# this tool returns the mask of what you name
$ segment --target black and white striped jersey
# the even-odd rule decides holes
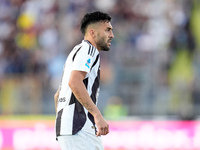
[[[88,73],[83,81],[90,96],[94,103],[97,104],[98,97],[99,93],[100,75],[100,60],[99,51],[92,45],[91,45],[89,41],[83,40],[82,43],[74,47],[74,48],[69,55],[65,63],[64,69],[63,72],[61,84],[60,86],[61,88],[58,101],[56,121],[56,134],[57,136],[64,135],[73,135],[77,133],[78,131],[83,130],[90,133],[95,134],[96,127],[95,125],[93,116],[88,112],[86,108],[81,105],[72,92],[69,86],[68,85],[69,78],[72,71],[75,70],[84,71]]]

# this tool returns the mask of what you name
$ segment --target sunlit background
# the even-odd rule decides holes
[[[60,83],[64,63],[69,53],[75,45],[80,43],[83,37],[80,31],[80,21],[85,13],[99,10],[108,13],[112,18],[112,24],[115,37],[109,52],[101,52],[101,87],[98,107],[110,124],[110,134],[102,138],[106,150],[173,150],[200,150],[200,34],[200,0],[195,0],[0,0],[0,123],[0,149],[7,150],[49,149],[53,150],[60,149],[55,139],[54,128],[55,110],[53,97]]]

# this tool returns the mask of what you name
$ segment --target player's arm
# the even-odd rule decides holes
[[[55,110],[57,113],[57,107],[59,95],[60,90],[60,86],[54,95],[54,100],[55,106]]]
[[[86,75],[86,72],[74,70],[75,71],[72,71],[70,76],[69,83],[68,83],[73,93],[79,102],[94,116],[94,119],[98,129],[97,136],[104,135],[108,134],[109,132],[109,126],[107,122],[104,119],[96,105],[95,105],[90,97],[84,84],[83,81]]]

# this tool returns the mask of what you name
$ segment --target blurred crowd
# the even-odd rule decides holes
[[[101,90],[99,104],[100,109],[109,119],[115,119],[126,116],[142,116],[140,117],[164,116],[168,118],[185,119],[195,119],[200,113],[200,81],[198,77],[200,74],[200,31],[199,27],[200,23],[200,2],[196,0],[107,0],[5,0],[0,0],[0,114],[54,114],[54,109],[53,96],[59,85],[60,80],[64,63],[70,51],[76,44],[80,43],[83,38],[79,29],[81,19],[85,13],[97,10],[106,12],[112,16],[112,22],[115,37],[112,42],[112,46],[110,52],[101,52]]]

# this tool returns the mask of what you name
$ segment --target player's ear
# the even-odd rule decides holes
[[[95,38],[95,33],[94,29],[91,28],[89,31],[90,36],[94,38]]]

